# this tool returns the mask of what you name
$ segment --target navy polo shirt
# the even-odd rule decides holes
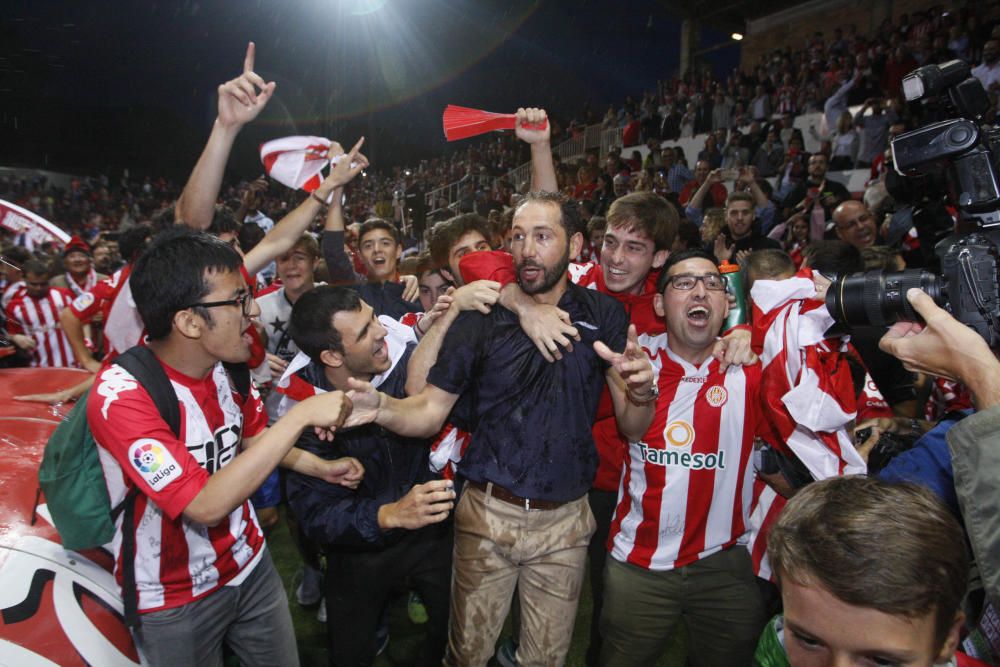
[[[463,312],[450,327],[437,360],[428,377],[428,382],[445,391],[466,398],[475,421],[472,442],[459,465],[459,472],[471,481],[496,483],[523,497],[562,502],[577,499],[586,493],[593,481],[599,459],[591,432],[608,365],[592,349],[598,339],[619,353],[625,349],[629,320],[620,301],[596,291],[570,284],[557,306],[568,312],[582,339],[570,353],[563,351],[563,359],[549,364],[521,328],[516,314],[498,305],[487,316],[475,311]]]

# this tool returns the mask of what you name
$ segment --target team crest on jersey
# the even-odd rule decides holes
[[[143,438],[134,442],[129,450],[129,458],[136,469],[154,491],[159,492],[169,483],[180,476],[182,472],[182,468],[166,447],[159,441],[147,438]]]
[[[83,311],[90,307],[93,303],[95,298],[93,294],[89,292],[85,292],[75,299],[72,304],[74,308],[79,311]]]
[[[722,406],[728,401],[728,392],[723,386],[717,385],[709,388],[705,394],[706,400],[711,406],[717,408]]]

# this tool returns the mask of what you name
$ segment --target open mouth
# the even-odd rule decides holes
[[[628,272],[622,269],[617,269],[612,267],[608,267],[608,276],[616,278],[621,278],[627,276]]]
[[[522,281],[532,282],[539,279],[542,275],[543,271],[540,267],[530,266],[525,266],[520,269],[519,273]]]
[[[375,351],[373,356],[377,358],[384,358],[387,356],[388,350],[387,344],[385,340],[382,340]]]
[[[709,311],[705,306],[697,305],[688,309],[686,314],[688,321],[696,325],[701,326],[707,325],[710,315]]]

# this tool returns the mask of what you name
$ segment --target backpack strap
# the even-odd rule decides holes
[[[149,348],[142,346],[136,346],[119,355],[113,362],[129,372],[150,395],[160,414],[176,436],[180,437],[180,413],[176,393],[163,367]],[[138,487],[133,486],[122,501],[111,512],[112,521],[116,521],[119,515],[123,513],[122,550],[122,584],[125,625],[131,629],[139,626],[138,597],[135,576],[136,543],[134,530],[136,501],[140,493]]]
[[[180,413],[176,394],[171,383],[162,366],[150,349],[140,345],[131,348],[118,356],[113,363],[120,366],[130,373],[149,394],[161,415],[176,436],[180,436]]]

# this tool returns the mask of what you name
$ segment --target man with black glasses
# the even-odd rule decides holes
[[[332,392],[303,401],[269,429],[259,394],[252,385],[242,394],[222,363],[245,363],[251,355],[245,330],[259,310],[240,271],[242,259],[233,248],[213,237],[179,228],[162,235],[135,264],[130,280],[133,297],[148,334],[148,346],[175,393],[182,417],[177,434],[164,420],[145,387],[123,368],[113,363],[101,370],[88,400],[87,416],[98,450],[112,507],[126,499],[134,503],[135,522],[128,526],[119,513],[113,543],[116,577],[122,582],[124,533],[131,530],[135,546],[134,574],[141,623],[133,635],[145,664],[221,664],[223,641],[248,665],[298,665],[296,643],[283,587],[264,545],[264,536],[248,498],[279,463],[346,484],[357,484],[362,470],[355,459],[328,461],[292,448],[304,428],[317,428],[327,436],[350,411],[343,392]]]
[[[725,281],[711,257],[698,249],[670,255],[660,276],[654,308],[666,324],[666,334],[640,336],[640,342],[652,358],[659,393],[654,420],[643,438],[631,440],[617,507],[611,525],[601,625],[603,640],[601,665],[652,665],[669,641],[675,624],[682,619],[688,630],[690,654],[695,665],[749,664],[766,617],[747,549],[739,542],[746,532],[753,468],[750,463],[753,437],[763,416],[757,396],[761,377],[760,364],[722,368],[711,352],[729,309]]]

